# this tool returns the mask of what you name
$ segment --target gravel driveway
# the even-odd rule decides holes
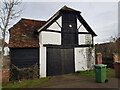
[[[51,79],[47,82],[40,85],[38,85],[34,88],[118,88],[118,78],[112,77],[114,78],[108,78],[108,82],[106,83],[97,83],[95,82],[95,78],[92,77],[80,76],[73,74],[67,74],[69,75],[65,75],[52,77],[52,79]]]

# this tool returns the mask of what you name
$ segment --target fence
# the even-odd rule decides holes
[[[106,64],[108,68],[114,68],[114,62],[119,61],[120,61],[120,54],[116,53],[113,53],[111,57],[110,55],[109,57],[104,55],[104,56],[100,53],[96,53],[96,64]]]

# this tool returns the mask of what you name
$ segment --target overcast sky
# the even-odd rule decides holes
[[[118,3],[116,2],[26,2],[22,3],[22,7],[24,7],[23,12],[23,13],[19,19],[13,22],[15,23],[20,20],[20,18],[35,19],[36,20],[47,20],[61,8],[65,5],[67,5],[67,6],[80,11],[82,12],[81,14],[83,17],[87,22],[93,30],[93,31],[99,36],[95,37],[95,43],[105,42],[109,41],[111,36],[114,37],[116,37],[118,34]]]

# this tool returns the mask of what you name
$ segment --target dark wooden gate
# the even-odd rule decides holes
[[[53,48],[47,48],[47,76],[64,75],[62,74],[74,73],[75,72],[74,65],[74,49],[67,49]]]

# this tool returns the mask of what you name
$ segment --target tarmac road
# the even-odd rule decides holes
[[[94,77],[80,76],[73,74],[67,74],[69,75],[65,75],[52,77],[52,79],[51,79],[47,82],[40,85],[38,85],[34,88],[116,88],[120,87],[117,85],[119,85],[118,80],[119,79],[115,77],[111,78],[108,78],[108,82],[106,83],[96,83],[95,79]],[[120,79],[119,80],[120,82]]]

